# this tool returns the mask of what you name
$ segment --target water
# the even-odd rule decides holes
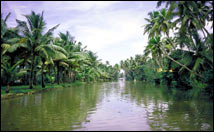
[[[58,89],[46,92],[14,98],[5,100],[1,100],[1,130],[55,130],[72,130],[76,131],[81,130],[140,130],[197,130],[195,131],[204,130],[213,130],[213,101],[193,99],[191,100],[177,98],[170,93],[165,86],[157,86],[143,82],[126,82],[121,80],[117,82],[111,82],[88,84],[66,88]]]

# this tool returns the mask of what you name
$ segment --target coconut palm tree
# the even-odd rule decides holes
[[[169,55],[168,54],[165,49],[161,40],[160,37],[155,37],[157,38],[153,38],[149,40],[149,44],[146,48],[147,51],[148,49],[149,53],[153,54],[154,57],[159,57],[160,59],[161,55],[163,55],[174,62],[179,65],[183,68],[184,68],[190,72],[196,74],[194,75],[200,76],[199,74],[189,68],[185,65],[174,59]],[[160,67],[161,65],[161,61],[159,65]]]
[[[157,17],[158,17],[159,13],[158,11],[152,11],[154,12],[150,12],[148,13],[149,17],[150,18],[145,18],[145,20],[149,23],[145,25],[144,26],[144,34],[148,33],[149,37],[150,38],[155,36],[156,32],[154,30],[157,26],[157,24],[155,25]]]
[[[145,20],[149,23],[145,25],[145,28],[144,33],[149,33],[149,36],[150,38],[158,35],[165,34],[166,34],[168,38],[169,36],[169,32],[172,27],[172,25],[170,24],[172,24],[171,20],[172,18],[172,14],[167,14],[167,10],[165,9],[161,9],[159,12],[157,11],[152,12],[148,13],[148,14],[150,18],[145,18]]]
[[[18,28],[23,38],[27,39],[27,48],[29,52],[31,55],[31,64],[30,75],[30,79],[29,88],[32,89],[33,87],[33,83],[34,77],[33,73],[35,65],[34,64],[35,56],[37,56],[39,52],[37,52],[36,48],[38,49],[37,47],[44,44],[44,40],[48,39],[45,37],[48,37],[52,35],[52,32],[60,25],[57,25],[50,29],[44,34],[43,34],[46,24],[43,17],[43,11],[42,14],[36,14],[33,10],[30,15],[23,15],[26,17],[27,21],[27,22],[19,20],[16,20],[18,24],[17,28]]]
[[[4,35],[8,32],[8,28],[7,23],[6,23],[11,13],[8,13],[6,17],[5,18],[4,20],[2,17],[3,17],[1,13],[1,42],[3,41],[6,36]],[[1,44],[2,44],[3,43],[1,43]]]
[[[162,58],[162,53],[161,48],[160,48],[162,44],[160,40],[160,36],[156,37],[155,37],[149,40],[148,45],[146,47],[145,51],[144,51],[146,55],[147,55],[151,54],[153,59],[154,59],[159,67],[159,68],[163,68],[163,65],[161,60]]]
[[[27,72],[24,70],[18,70],[17,66],[18,68],[20,64],[23,63],[24,59],[22,59],[18,61],[13,65],[9,65],[11,64],[9,63],[8,62],[9,57],[5,56],[7,57],[3,57],[1,63],[1,67],[3,76],[6,76],[6,82],[7,86],[5,90],[6,93],[9,93],[10,87],[11,82],[15,80],[17,77],[21,76]]]
[[[170,7],[169,8],[168,10],[169,14],[173,14],[174,19],[176,17],[178,18],[172,23],[177,24],[181,24],[181,28],[185,33],[185,31],[189,31],[188,33],[190,33],[192,32],[188,30],[191,29],[190,27],[203,31],[204,37],[206,36],[210,37],[211,40],[213,40],[212,36],[209,32],[205,27],[205,26],[207,22],[211,22],[213,26],[213,2],[209,1],[161,1],[160,3],[159,1],[157,5],[158,7],[164,3],[166,3],[166,8]],[[189,28],[187,28],[188,26]]]
[[[45,86],[44,81],[44,69],[45,63],[47,60],[47,64],[49,62],[53,64],[53,59],[55,59],[54,57],[60,53],[62,53],[66,54],[66,52],[62,47],[52,44],[45,44],[38,46],[35,50],[38,54],[39,52],[39,57],[41,57],[42,65],[41,73],[42,83],[42,88],[46,87]]]

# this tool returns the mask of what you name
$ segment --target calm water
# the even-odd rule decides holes
[[[1,101],[1,130],[78,130],[213,130],[213,101],[191,100],[182,99],[182,94],[179,99],[172,95],[172,93],[168,92],[166,87],[162,86],[155,86],[155,85],[142,82],[135,82],[137,83],[129,82],[120,81],[116,82],[111,82],[88,84],[66,88],[58,89],[46,92],[29,95],[24,96]]]

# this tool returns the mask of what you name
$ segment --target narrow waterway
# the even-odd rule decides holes
[[[183,130],[197,130],[195,131],[204,130],[213,130],[213,101],[193,99],[189,100],[182,98],[182,94],[179,98],[171,95],[173,94],[168,91],[166,86],[156,85],[143,82],[129,82],[121,80],[117,82],[109,82],[89,84],[58,89],[41,93],[3,100],[1,100],[1,130],[76,130],[122,130]]]

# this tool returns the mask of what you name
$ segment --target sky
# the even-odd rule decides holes
[[[148,36],[143,34],[144,31],[142,26],[146,24],[145,18],[147,18],[149,11],[160,10],[156,8],[156,1],[6,1],[2,2],[1,0],[1,12],[4,18],[10,11],[12,13],[10,17],[7,22],[9,27],[15,27],[16,23],[15,19],[26,20],[23,15],[30,14],[32,10],[38,13],[44,12],[44,18],[47,24],[46,26],[48,30],[55,25],[60,24],[60,25],[54,32],[54,36],[58,36],[58,32],[64,32],[69,31],[72,36],[74,36],[77,42],[82,42],[83,46],[87,46],[87,49],[92,51],[96,53],[99,60],[100,58],[104,64],[107,60],[112,65],[118,63],[119,65],[120,60],[124,60],[128,58],[133,57],[137,54],[142,54],[148,41]]]

